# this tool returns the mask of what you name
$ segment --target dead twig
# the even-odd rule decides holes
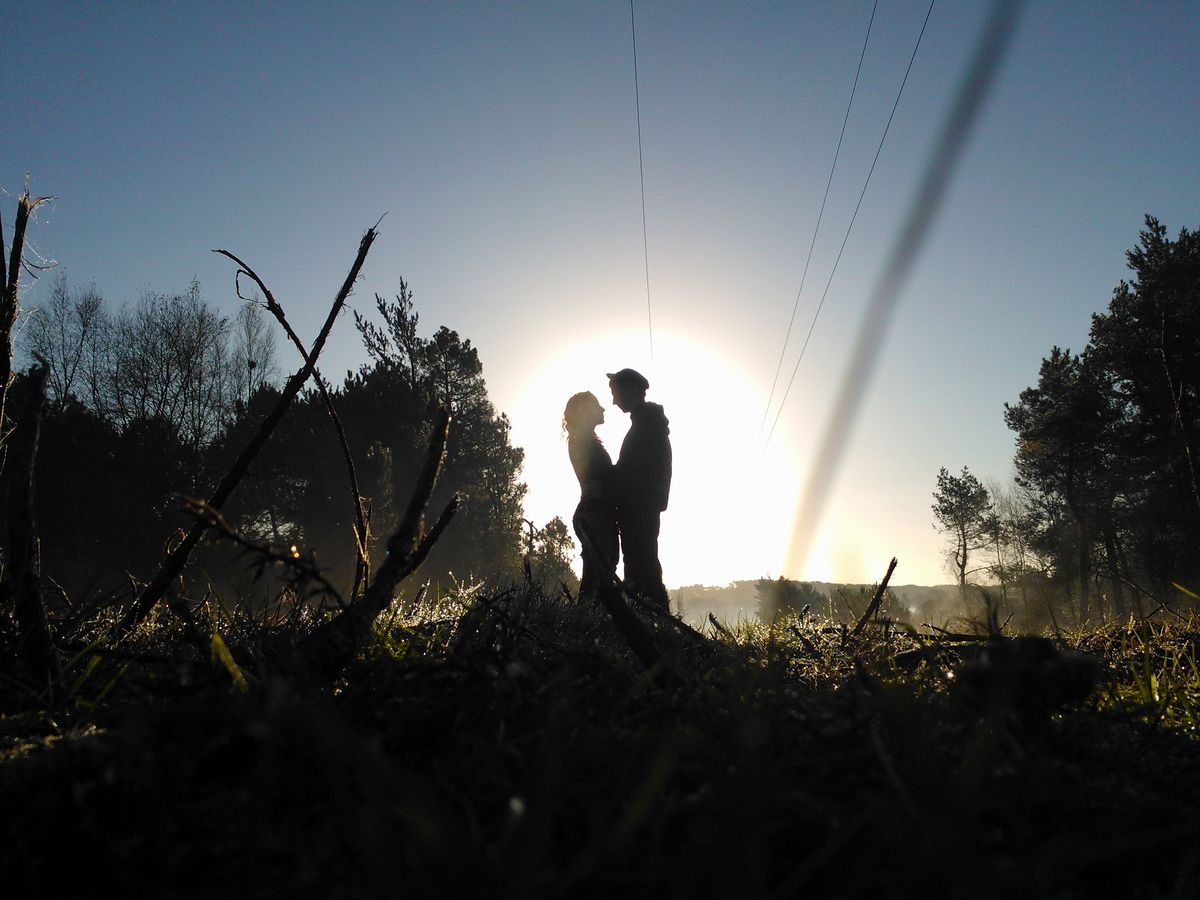
[[[376,236],[374,228],[368,230],[361,240],[356,258],[302,367],[288,380],[275,406],[263,421],[256,433],[244,448],[206,504],[219,509],[233,492],[250,466],[277,426],[290,404],[313,373],[317,361],[335,321],[351,291]],[[118,624],[114,637],[119,641],[130,633],[152,610],[173,580],[181,573],[191,554],[207,527],[203,522],[196,522],[182,541],[167,557],[159,571],[146,587],[128,613]]]
[[[789,629],[794,636],[798,639],[809,653],[811,655],[815,657],[820,657],[821,655],[817,648],[808,637],[804,635],[802,631],[795,625],[790,625]]]
[[[12,333],[20,308],[19,303],[20,273],[22,269],[26,230],[30,216],[39,205],[55,198],[47,196],[31,198],[28,188],[28,175],[26,178],[25,187],[19,199],[8,263],[6,268],[3,253],[3,230],[0,224],[0,302],[0,434],[6,430],[6,411],[7,393],[12,374]]]
[[[735,637],[715,616],[711,611],[708,616],[708,620],[717,631],[719,633],[729,641],[735,641]]]
[[[857,636],[870,618],[879,608],[891,576],[897,564],[897,559],[893,557],[883,578],[866,610],[851,633],[852,636]]]
[[[1160,612],[1168,612],[1181,622],[1187,622],[1186,617],[1170,607],[1166,599],[1160,599],[1140,585],[1122,573],[1115,572],[1120,580],[1140,595],[1155,604],[1155,608],[1141,617],[1146,620]]]
[[[313,377],[339,443],[347,471],[356,520],[354,531],[356,550],[356,565],[351,597],[356,597],[360,589],[364,589],[369,578],[369,523],[344,428],[333,404],[328,387],[315,365],[315,360],[311,360],[313,367]],[[266,308],[277,320],[305,363],[310,363],[309,352],[288,321],[282,307],[257,273],[247,264],[231,252],[223,249],[212,250],[236,262],[239,268],[235,276],[235,289],[239,298],[251,301],[241,293],[239,278],[243,274],[253,280],[263,295]]]
[[[323,575],[312,557],[301,554],[294,545],[285,550],[273,547],[264,542],[258,542],[247,538],[225,520],[218,510],[208,505],[205,501],[191,498],[182,498],[184,511],[207,526],[218,538],[227,540],[266,563],[277,565],[296,574],[296,581],[314,581],[320,585],[323,593],[333,597],[338,606],[344,609],[346,605],[337,588]]]
[[[970,634],[954,633],[929,623],[924,623],[924,626],[935,632],[939,635],[939,640],[949,642],[985,642],[990,639],[988,635],[974,635]]]
[[[400,582],[419,567],[458,509],[460,500],[457,494],[452,497],[429,532],[425,534],[424,515],[445,460],[451,417],[448,407],[442,406],[438,411],[425,463],[401,523],[387,544],[388,555],[365,592],[336,617],[318,628],[303,641],[301,648],[305,661],[323,675],[333,677],[362,643],[378,615],[394,601],[395,591]]]

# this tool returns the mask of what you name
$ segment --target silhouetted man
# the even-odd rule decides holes
[[[646,378],[634,370],[627,368],[608,375],[614,405],[631,415],[631,425],[623,441],[614,474],[620,542],[624,563],[624,581],[627,588],[645,598],[665,612],[669,609],[668,595],[662,580],[662,569],[658,557],[658,542],[661,512],[667,509],[672,471],[672,456],[668,421],[660,405],[646,402],[645,397],[649,384]]]

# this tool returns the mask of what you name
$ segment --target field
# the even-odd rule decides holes
[[[860,633],[813,619],[696,632],[674,620],[645,616],[662,659],[646,670],[601,608],[528,584],[397,603],[377,619],[373,637],[332,684],[315,678],[295,649],[316,620],[304,609],[258,614],[209,610],[224,639],[203,655],[162,607],[117,652],[98,649],[110,621],[104,611],[64,617],[54,630],[73,649],[62,696],[49,697],[22,677],[11,628],[1,634],[5,676],[0,685],[0,793],[6,825],[0,860],[8,892],[171,897],[576,896],[1189,897],[1200,891],[1200,676],[1196,617],[1108,626],[1051,640],[920,633],[896,623],[873,622]]]

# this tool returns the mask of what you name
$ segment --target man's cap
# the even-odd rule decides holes
[[[610,383],[622,384],[626,384],[639,390],[644,391],[648,390],[649,386],[648,380],[638,372],[630,368],[625,368],[613,373],[606,373]]]

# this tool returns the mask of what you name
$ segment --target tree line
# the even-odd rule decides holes
[[[1004,421],[1015,437],[1014,485],[985,487],[965,466],[957,476],[941,468],[934,493],[933,511],[937,527],[949,536],[954,575],[964,590],[971,581],[991,582],[1000,601],[1031,622],[1064,614],[1073,623],[1170,611],[1200,591],[1200,459],[1200,233],[1183,228],[1173,240],[1159,220],[1147,215],[1138,244],[1125,254],[1132,277],[1117,284],[1105,311],[1093,314],[1088,342],[1080,353],[1054,346],[1040,364],[1037,381],[1004,407]]]
[[[35,471],[42,571],[67,599],[118,591],[155,571],[176,534],[188,525],[179,497],[206,497],[279,397],[280,350],[261,299],[250,299],[229,317],[204,299],[198,281],[179,293],[144,293],[137,301],[114,309],[94,286],[74,287],[61,274],[53,280],[47,300],[28,315],[19,341],[25,357],[45,361],[47,401]],[[376,319],[354,314],[367,361],[336,385],[322,384],[344,432],[347,461],[321,390],[310,388],[296,400],[222,514],[244,537],[310,554],[331,582],[348,588],[357,557],[355,533],[356,499],[370,522],[367,552],[377,559],[384,553],[375,536],[390,534],[405,513],[440,405],[448,405],[454,418],[443,472],[431,502],[436,505],[457,494],[463,502],[452,528],[436,543],[422,570],[424,579],[447,583],[484,577],[531,577],[574,585],[569,563],[574,547],[561,519],[539,527],[523,519],[522,450],[511,443],[509,419],[491,404],[476,347],[444,325],[429,337],[420,337],[412,293],[405,282],[390,300],[375,294]],[[201,552],[188,576],[238,596],[264,596],[280,587],[248,570],[224,547]],[[347,466],[356,474],[358,498],[348,491]],[[12,390],[20,396],[24,383],[17,377]]]

